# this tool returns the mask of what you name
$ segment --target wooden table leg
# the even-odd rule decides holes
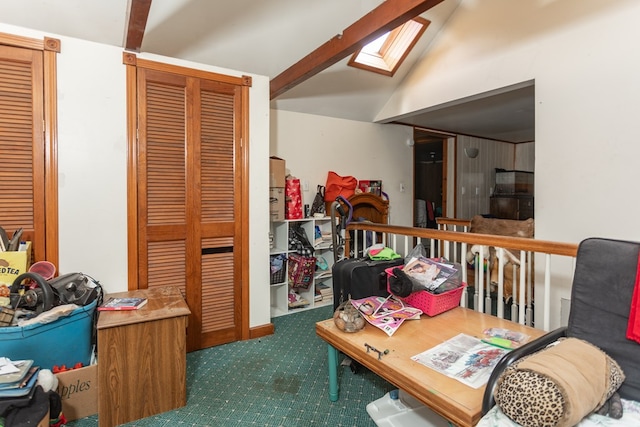
[[[328,343],[328,362],[329,384],[329,397],[330,401],[334,402],[338,400],[339,396],[339,389],[337,376],[338,358],[338,351],[332,346]]]

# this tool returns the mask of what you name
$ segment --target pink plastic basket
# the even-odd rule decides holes
[[[415,292],[404,298],[397,297],[410,306],[420,309],[427,315],[432,317],[454,308],[460,304],[461,297],[466,283],[462,282],[459,287],[439,294],[434,294],[427,291],[421,291]],[[390,292],[389,276],[393,276],[393,267],[386,269],[387,277],[387,290]]]

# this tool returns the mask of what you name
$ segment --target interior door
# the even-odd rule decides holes
[[[137,238],[138,288],[177,286],[185,297],[191,311],[187,333],[187,344],[190,351],[241,339],[247,320],[243,315],[247,301],[242,271],[243,211],[244,172],[241,147],[243,128],[243,94],[241,85],[194,76],[137,67],[137,84],[138,135],[136,172],[137,190]]]
[[[446,153],[446,140],[443,136],[425,133],[424,131],[416,131],[414,135],[414,197],[415,201],[414,218],[414,225],[420,227],[437,228],[435,218],[446,212]]]

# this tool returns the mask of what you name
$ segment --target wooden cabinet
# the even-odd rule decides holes
[[[534,217],[534,211],[533,196],[509,195],[511,196],[494,196],[490,198],[490,213],[493,217],[505,219],[524,220]]]
[[[186,333],[187,319],[190,311],[177,287],[163,287],[111,294],[107,297],[143,297],[148,299],[147,304],[138,310],[124,312],[120,311],[100,311],[97,325],[98,357],[98,411],[100,427],[111,427],[178,408],[186,405]]]

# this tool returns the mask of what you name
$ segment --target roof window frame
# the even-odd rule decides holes
[[[367,52],[364,47],[355,52],[349,60],[347,65],[357,68],[391,77],[395,74],[398,69],[430,24],[430,21],[421,17],[415,17],[380,37],[386,37],[379,50],[373,53]],[[375,43],[378,39],[370,43]]]

